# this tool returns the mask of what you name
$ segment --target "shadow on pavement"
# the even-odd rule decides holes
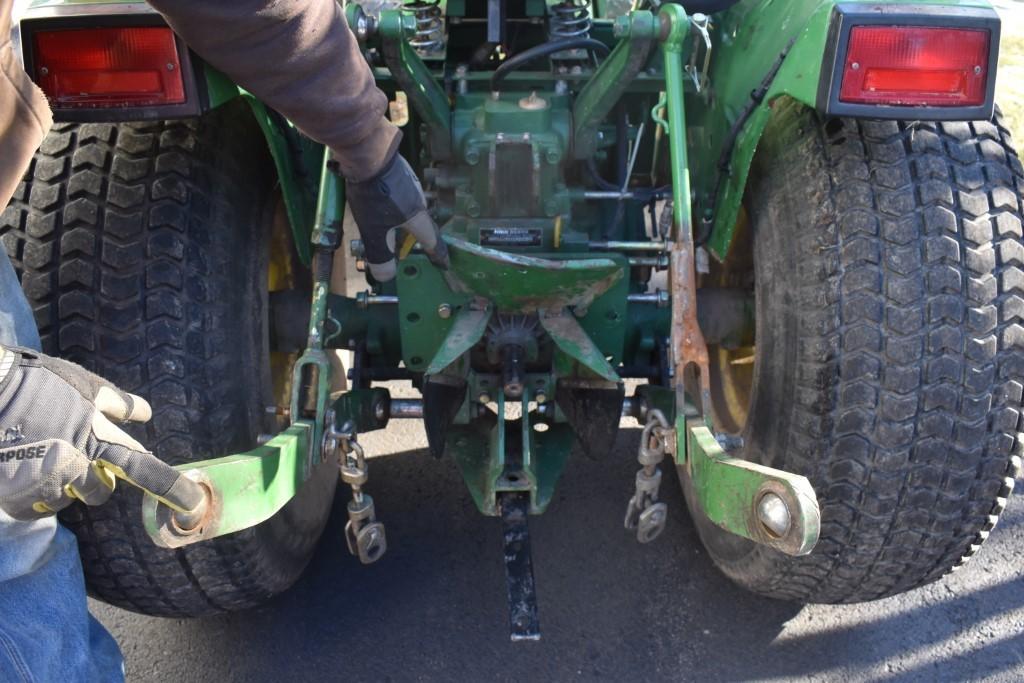
[[[543,680],[591,679],[630,680],[738,680],[803,677],[877,665],[907,646],[899,634],[924,628],[914,647],[955,637],[964,620],[934,620],[931,614],[963,611],[976,594],[890,611],[876,610],[869,619],[850,625],[837,617],[808,634],[780,635],[802,607],[753,596],[724,579],[706,556],[689,521],[675,477],[666,477],[662,495],[672,511],[665,535],[649,545],[639,546],[621,525],[633,478],[639,430],[624,430],[612,457],[603,463],[580,458],[571,461],[548,514],[530,520],[543,636],[541,643],[509,643],[499,521],[479,516],[451,460],[435,461],[422,450],[372,460],[368,488],[388,529],[389,552],[378,564],[364,568],[346,552],[343,536],[346,490],[339,488],[331,520],[309,569],[292,590],[254,611],[194,621],[168,621],[118,613],[112,625],[124,648],[131,678],[192,681],[277,680]],[[1010,609],[1024,605],[1020,581],[991,585],[989,599]],[[989,615],[981,611],[965,621],[967,628]],[[927,678],[923,669],[910,677]]]

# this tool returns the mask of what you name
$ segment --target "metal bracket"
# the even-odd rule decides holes
[[[585,307],[610,289],[626,275],[623,265],[609,258],[551,259],[501,251],[469,242],[445,233],[442,237],[448,244],[451,261],[450,269],[444,275],[452,291],[468,293],[491,301],[496,308],[508,313],[532,313],[539,309],[560,309],[564,307]]]
[[[702,420],[678,417],[676,421],[677,463],[682,475],[690,479],[696,500],[690,502],[700,508],[713,523],[730,532],[790,555],[805,555],[811,552],[818,540],[820,529],[820,512],[814,490],[806,477],[739,459],[728,455]]]
[[[596,149],[598,125],[606,116],[647,62],[651,47],[657,35],[658,25],[653,15],[647,11],[640,10],[619,18],[613,29],[617,37],[622,39],[576,98],[573,110],[574,130],[574,154],[576,159],[586,159],[593,155]]]
[[[690,77],[696,89],[697,93],[701,93],[706,87],[712,52],[712,43],[709,32],[711,25],[711,19],[707,14],[695,13],[689,17],[691,24],[691,29],[701,40],[694,40],[689,63],[685,66],[685,70]],[[703,59],[700,58],[703,51]]]

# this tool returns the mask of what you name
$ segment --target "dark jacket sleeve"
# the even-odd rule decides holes
[[[346,178],[357,182],[375,176],[396,150],[400,137],[399,129],[384,118],[388,98],[376,87],[373,76],[345,19],[341,6],[334,0],[148,0],[190,47],[208,62],[293,122],[304,134],[332,148]]]

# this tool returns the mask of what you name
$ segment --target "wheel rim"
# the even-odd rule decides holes
[[[731,434],[737,434],[743,431],[749,416],[754,374],[755,346],[751,345],[731,349],[716,345],[709,348],[710,364],[710,378],[713,416],[718,430]]]
[[[735,339],[723,344],[710,344],[708,348],[709,354],[709,377],[713,418],[717,430],[729,434],[738,434],[743,432],[750,415],[755,373],[756,345],[756,329],[748,336],[746,332],[743,339]],[[754,258],[748,216],[742,207],[737,220],[733,245],[725,262],[715,266],[704,282],[707,286],[754,288]]]

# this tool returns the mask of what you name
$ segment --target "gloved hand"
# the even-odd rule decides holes
[[[203,488],[157,458],[110,420],[145,422],[151,418],[151,407],[142,399],[119,390],[109,382],[72,363],[24,349],[0,347],[0,508],[16,519],[30,520],[54,513],[77,499],[89,505],[100,505],[110,497],[117,476],[144,489],[177,510],[194,512],[206,503]]]
[[[397,152],[379,174],[369,180],[346,183],[346,197],[364,244],[366,261],[374,278],[382,283],[393,279],[396,273],[395,250],[395,231],[400,228],[412,235],[423,247],[431,262],[446,270],[449,263],[447,247],[428,212],[421,185],[410,164]]]

